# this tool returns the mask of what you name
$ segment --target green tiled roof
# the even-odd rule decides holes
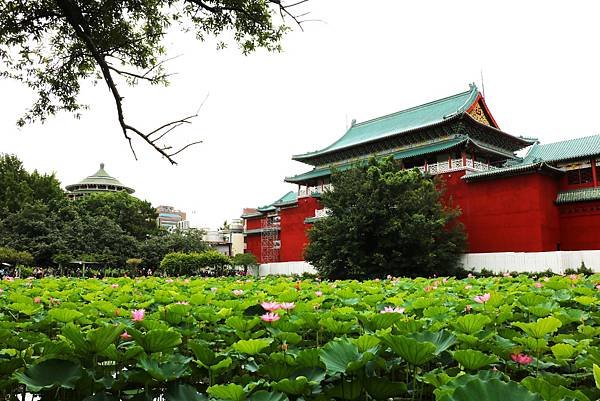
[[[496,170],[467,174],[463,178],[468,181],[483,178],[494,177],[506,175],[513,175],[536,169],[544,169],[556,172],[563,172],[552,165],[557,162],[564,161],[582,159],[600,155],[600,135],[586,137],[546,144],[535,143],[529,150],[527,154],[524,158],[517,161],[508,162],[505,167]]]
[[[545,161],[550,162],[571,160],[600,155],[600,135],[596,135],[546,144],[534,144],[524,159],[523,163],[531,163],[537,161]]]
[[[363,122],[353,124],[348,130],[345,135],[329,146],[320,150],[299,155],[293,156],[293,159],[301,161],[304,159],[339,150],[356,145],[381,139],[392,135],[441,123],[451,117],[459,115],[467,111],[477,98],[479,94],[476,85],[471,85],[468,91],[384,116]]]
[[[396,160],[409,158],[438,152],[452,148],[469,140],[469,138],[465,136],[459,135],[454,138],[430,144],[408,149],[402,150],[391,154]],[[333,168],[327,167],[325,168],[317,168],[302,174],[291,177],[287,177],[284,181],[292,183],[303,182],[309,180],[330,175]],[[338,171],[345,171],[357,165],[357,163],[366,163],[367,159],[360,160],[362,161],[345,163],[334,168]]]
[[[134,191],[133,189],[125,186],[118,180],[108,174],[104,168],[104,163],[101,163],[98,171],[92,175],[87,177],[78,183],[66,186],[67,191],[77,191],[80,187],[84,187],[87,185],[102,185],[113,186],[118,187],[132,194]]]
[[[276,206],[284,205],[289,204],[296,202],[297,198],[297,193],[294,191],[290,191],[274,202],[268,205],[263,206],[256,208],[260,212],[265,212],[274,211],[276,208]]]
[[[584,188],[582,189],[561,192],[557,195],[556,202],[557,204],[561,204],[586,201],[600,200],[600,188]]]

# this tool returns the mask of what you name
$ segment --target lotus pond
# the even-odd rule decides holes
[[[597,382],[600,378],[600,275],[574,276],[522,277],[403,279],[323,282],[290,278],[242,279],[165,279],[161,278],[88,280],[62,278],[33,280],[5,279],[0,282],[0,399],[19,399],[34,394],[44,400],[151,400],[160,398],[175,401],[215,400],[238,401],[381,400],[394,399],[462,401],[507,400],[542,401],[595,400],[600,398]]]

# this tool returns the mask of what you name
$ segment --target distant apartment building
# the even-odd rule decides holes
[[[205,233],[204,238],[210,248],[228,256],[234,256],[241,253],[244,253],[244,246],[243,223],[241,219],[234,219],[229,223],[217,230],[203,229]]]
[[[178,229],[184,230],[190,228],[189,223],[186,219],[186,213],[176,209],[174,207],[162,205],[155,208],[158,215],[157,220],[157,225],[164,228],[169,231],[174,231]]]

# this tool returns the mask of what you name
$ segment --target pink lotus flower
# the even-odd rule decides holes
[[[472,287],[472,285],[465,285],[464,289],[466,290],[470,290]]]
[[[218,289],[216,287],[212,287],[210,288],[211,292],[216,292]]]
[[[132,338],[132,336],[125,331],[126,332],[123,332],[120,336],[120,338],[124,340],[128,340]]]
[[[598,290],[600,290],[600,284],[598,284],[598,286],[597,284],[595,288]]]
[[[387,306],[379,312],[382,314],[389,313],[404,313],[405,309],[406,308],[398,307],[393,307]]]
[[[578,280],[578,275],[575,274],[571,274],[568,276],[570,280],[574,281]]]
[[[240,296],[244,294],[244,291],[240,289],[237,289],[232,291],[233,295],[238,296]]]
[[[315,295],[318,297],[322,297],[323,295],[322,291],[315,291]]]
[[[33,301],[35,301],[33,302],[37,304],[41,303],[41,298],[39,297],[35,297]]]
[[[534,283],[534,286],[537,288],[542,288],[543,286],[543,284],[539,282],[535,282],[537,283]]]
[[[114,289],[120,287],[118,286],[120,285],[115,283],[111,285],[111,289],[112,287]]]
[[[144,309],[140,309],[138,310],[134,310],[130,313],[132,313],[132,320],[135,322],[144,320],[145,315],[145,311]]]
[[[503,275],[503,277],[511,277],[511,276],[510,272],[504,272]]]
[[[522,365],[526,365],[530,364],[533,360],[533,358],[532,357],[525,354],[520,353],[518,354],[511,354],[511,359],[517,363]]]
[[[393,276],[391,275],[387,275],[386,279],[387,278],[389,280],[393,279]]]
[[[261,305],[266,311],[272,312],[281,308],[281,306],[279,303],[275,302],[262,302]]]
[[[492,296],[488,293],[485,293],[487,294],[475,296],[473,299],[478,303],[486,303],[491,297]]]
[[[1,287],[0,289],[0,293],[1,295],[4,291]]]
[[[467,278],[472,278],[475,276],[471,273],[468,273]]]
[[[278,314],[270,312],[269,312],[267,313],[266,313],[261,316],[261,320],[262,320],[269,323],[276,321],[280,319],[280,317]]]
[[[295,308],[296,304],[292,302],[290,303],[282,303],[279,305],[281,309],[288,311]]]
[[[11,276],[6,276],[5,275],[4,280],[10,282],[14,281],[14,278]]]
[[[172,279],[167,279],[166,278],[165,283],[172,283],[175,281]]]

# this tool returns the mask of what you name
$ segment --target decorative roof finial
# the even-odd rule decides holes
[[[351,122],[351,126],[354,126],[356,123],[357,122],[356,119],[352,119]]]
[[[100,163],[100,168],[103,169],[104,169],[104,165],[105,166],[103,162]]]

